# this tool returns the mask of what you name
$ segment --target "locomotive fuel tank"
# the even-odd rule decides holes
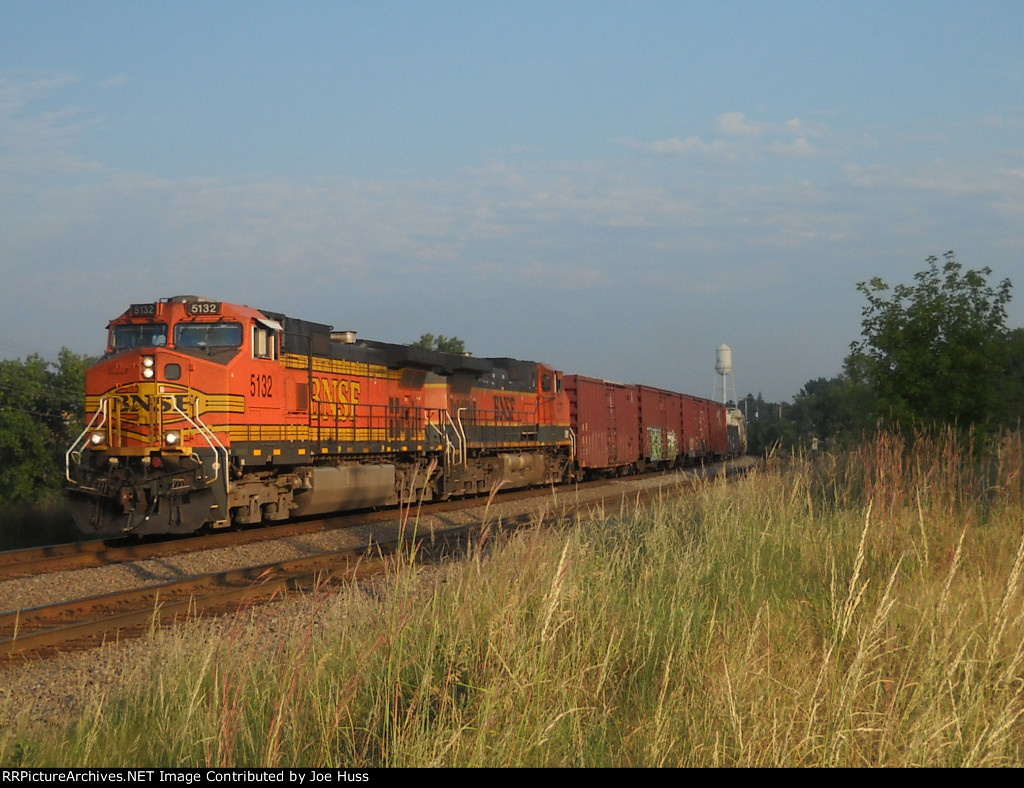
[[[365,465],[361,464],[341,467],[312,467],[304,472],[306,479],[303,490],[295,495],[295,507],[291,513],[297,516],[317,515],[348,510],[371,508],[386,505],[392,501],[397,477],[396,468],[394,464]]]

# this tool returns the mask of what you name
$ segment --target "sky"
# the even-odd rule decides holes
[[[954,250],[966,268],[992,267],[992,280],[1024,281],[1024,1],[707,0],[519,0],[125,1],[1,0],[0,28],[0,358],[103,352],[106,323],[134,303],[189,293],[281,312],[387,342],[412,342],[426,332],[461,337],[474,354],[540,360],[570,372],[712,396],[722,390],[714,368],[718,345],[732,348],[730,391],[788,401],[810,379],[836,376],[861,328],[861,281],[911,282],[928,257]],[[1018,291],[1007,323],[1024,326],[1024,296]]]

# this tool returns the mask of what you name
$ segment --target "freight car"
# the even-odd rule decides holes
[[[722,404],[706,399],[645,386],[616,383],[578,375],[566,375],[565,382],[570,404],[570,423],[578,435],[577,466],[585,475],[618,475],[658,468],[665,469],[737,455],[745,451],[745,437],[741,437],[738,425],[730,438],[730,417],[735,424],[737,411],[730,411]]]
[[[66,453],[66,473],[71,511],[80,530],[91,535],[182,533],[340,511],[476,494],[496,488],[566,483],[593,473],[623,473],[653,465],[662,467],[729,453],[723,410],[709,401],[570,375],[541,363],[504,358],[479,358],[359,339],[351,332],[273,312],[194,296],[179,296],[133,305],[109,324],[106,354],[86,374],[87,427]]]

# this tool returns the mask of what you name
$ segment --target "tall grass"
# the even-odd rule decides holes
[[[83,715],[56,729],[40,730],[24,722],[0,733],[2,765],[105,764],[400,766],[987,766],[1024,764],[1024,550],[1020,435],[1009,436],[985,458],[951,434],[917,440],[912,451],[888,434],[846,456],[810,463],[795,457],[785,473],[771,467],[732,486],[710,481],[692,497],[667,497],[640,510],[597,511],[573,525],[494,538],[463,561],[429,569],[407,564],[378,584],[311,596],[272,638],[255,619],[235,618],[207,638],[191,627],[155,633],[146,657],[135,661],[117,691],[95,696]]]

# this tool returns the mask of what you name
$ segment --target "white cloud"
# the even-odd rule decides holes
[[[708,141],[696,136],[691,136],[684,139],[674,138],[662,140],[646,141],[624,138],[615,138],[614,142],[629,149],[661,156],[689,156],[714,158],[728,162],[738,161],[742,151],[733,144],[724,140]]]
[[[690,136],[685,139],[675,138],[646,142],[629,138],[615,138],[614,142],[634,150],[662,154],[682,155],[693,152],[706,153],[724,152],[728,149],[726,143],[720,141],[709,143],[696,136]]]
[[[982,127],[997,129],[1024,129],[1024,118],[1013,116],[1007,116],[990,113],[981,117],[979,122]]]
[[[978,198],[1015,195],[1018,200],[1022,198],[1019,180],[1024,171],[982,167],[951,160],[936,159],[922,162],[910,162],[887,166],[879,165],[862,166],[850,163],[844,166],[844,172],[851,183],[860,188],[893,193],[903,192],[928,194],[938,198],[951,199]]]
[[[714,122],[714,127],[723,137],[718,139],[708,140],[696,135],[645,142],[631,138],[617,138],[615,142],[635,150],[661,155],[697,155],[712,156],[732,162],[749,161],[770,154],[794,157],[810,157],[823,155],[823,151],[809,140],[825,135],[825,129],[796,118],[775,124],[751,120],[744,112],[729,112],[718,116]]]
[[[63,75],[33,79],[25,81],[18,72],[1,72],[0,77],[0,166],[9,178],[13,174],[21,176],[59,175],[97,169],[98,165],[75,154],[74,149],[83,131],[92,123],[88,113],[80,109],[64,107],[44,108],[35,105],[43,102],[56,91],[76,81],[74,77]]]
[[[748,120],[744,112],[730,112],[720,115],[716,120],[716,129],[725,134],[744,136],[760,136],[766,133],[770,128],[768,124]]]
[[[805,157],[811,157],[821,155],[822,152],[808,141],[806,137],[799,137],[788,143],[777,142],[772,144],[770,148],[772,152],[785,155]]]

